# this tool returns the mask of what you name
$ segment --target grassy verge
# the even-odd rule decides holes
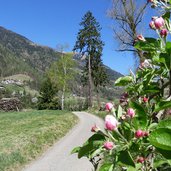
[[[105,111],[100,111],[96,109],[90,108],[92,109],[87,110],[89,111],[86,111],[97,116],[103,119],[104,119],[107,114],[107,112]]]
[[[68,112],[64,111],[30,111],[26,112],[20,112],[0,113],[0,171],[15,170],[20,170],[22,166],[38,156],[46,149],[55,142],[65,135],[71,127],[72,127],[76,124],[77,120],[76,116]]]

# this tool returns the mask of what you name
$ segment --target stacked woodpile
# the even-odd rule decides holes
[[[0,101],[0,110],[7,111],[5,112],[10,111],[19,111],[22,107],[20,100],[17,98],[2,98]]]

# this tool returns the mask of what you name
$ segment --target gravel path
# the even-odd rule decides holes
[[[99,118],[93,115],[89,114],[85,112],[74,112],[75,115],[79,117],[80,121],[79,122],[69,133],[46,152],[40,158],[24,168],[23,171],[91,171],[93,167],[92,166],[90,162],[85,158],[77,159],[77,154],[70,155],[71,150],[75,147],[78,146],[82,145],[88,138],[88,137],[92,135],[91,130],[90,132],[92,125],[96,124],[101,128],[103,128],[103,121]]]

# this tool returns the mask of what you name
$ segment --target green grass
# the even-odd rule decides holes
[[[16,92],[24,92],[25,89],[26,94],[31,94],[32,98],[33,97],[39,94],[40,93],[36,90],[32,89],[27,85],[26,84],[20,85],[13,84],[9,84],[7,85],[3,85],[6,89],[6,91],[9,91],[11,93],[15,91]],[[26,81],[33,81],[33,80],[30,76],[23,74],[17,74],[15,75],[14,75],[6,77],[0,79],[0,81],[2,80],[6,80],[10,79],[19,80],[23,83]]]
[[[14,84],[7,84],[9,85],[5,85],[3,86],[7,89],[5,90],[11,93],[16,92],[24,92],[25,90],[26,94],[30,94],[33,98],[36,94],[37,95],[40,93],[36,90],[32,89],[27,85],[21,85],[21,86]]]
[[[0,171],[14,170],[16,171],[21,169],[23,165],[34,159],[47,149],[50,146],[66,134],[70,128],[74,126],[77,122],[76,116],[68,112],[64,111],[48,111],[36,111],[20,112],[0,113]]]
[[[15,92],[19,92],[22,91],[23,93],[24,89],[23,86],[19,86],[14,84],[7,84],[9,85],[5,85],[3,86],[7,89],[5,90],[11,92],[11,93],[15,91]]]
[[[105,111],[100,111],[97,109],[91,108],[86,112],[88,112],[97,116],[103,119],[104,119],[107,114],[107,112]]]

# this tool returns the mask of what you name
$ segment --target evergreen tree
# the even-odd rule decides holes
[[[101,35],[100,34],[101,28],[99,24],[94,17],[90,11],[88,11],[84,16],[81,23],[80,24],[81,28],[78,33],[76,42],[73,51],[79,50],[81,54],[86,56],[86,64],[83,73],[83,80],[88,84],[89,92],[89,107],[92,107],[92,87],[94,83],[94,85],[96,90],[98,90],[100,86],[105,85],[107,81],[107,75],[102,62],[101,57],[104,44],[101,39]]]
[[[55,92],[54,88],[53,87],[52,83],[49,77],[47,77],[42,84],[41,88],[40,89],[40,94],[38,106],[38,109],[47,109],[49,108],[49,104],[52,102]]]

